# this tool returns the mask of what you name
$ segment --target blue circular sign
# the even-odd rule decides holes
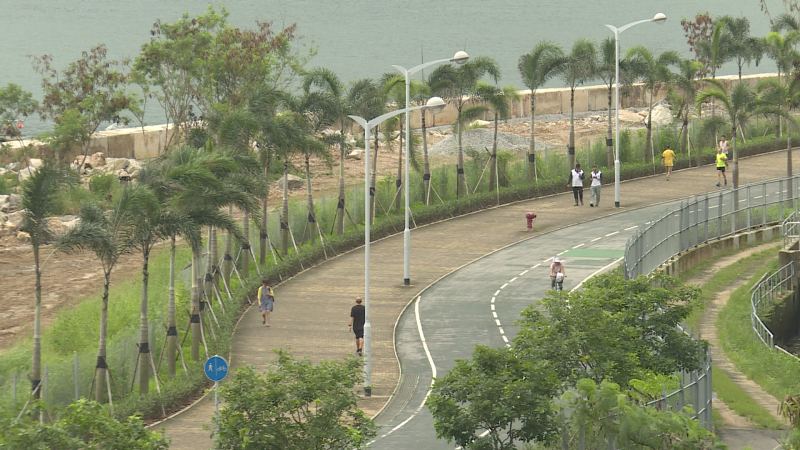
[[[204,372],[208,379],[215,382],[219,382],[227,376],[228,370],[228,363],[224,358],[218,355],[213,356],[208,358],[204,364]]]

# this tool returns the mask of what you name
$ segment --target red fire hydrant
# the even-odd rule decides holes
[[[527,223],[527,230],[532,232],[533,228],[533,223],[535,218],[537,217],[535,213],[531,212],[526,212],[525,216]]]

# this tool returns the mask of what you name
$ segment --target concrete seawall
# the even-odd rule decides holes
[[[162,152],[169,137],[173,131],[173,127],[165,125],[155,125],[143,127],[128,128],[96,132],[90,145],[90,153],[103,152],[107,157],[149,159],[157,156]],[[596,112],[605,112],[608,107],[608,88],[604,85],[579,86],[575,91],[575,113]],[[569,114],[570,92],[568,88],[549,88],[536,90],[536,114]],[[622,108],[639,108],[647,106],[647,96],[644,87],[640,84],[620,88],[620,95]],[[518,99],[510,101],[511,118],[525,118],[530,116],[531,90],[520,90]],[[426,123],[429,127],[454,123],[457,113],[452,103],[448,103],[444,110],[435,114],[426,111]],[[744,76],[743,81],[754,86],[761,79],[776,77],[774,73],[759,74]],[[738,79],[735,75],[716,78],[729,86]],[[412,127],[416,128],[420,127],[420,112],[412,114]],[[667,93],[663,89],[655,96],[655,102],[664,99]],[[8,142],[4,144],[14,148],[19,146],[19,142]],[[70,152],[76,157],[81,152],[78,148]],[[492,119],[492,113],[487,113],[483,119],[488,120]],[[31,140],[24,143],[44,144]]]

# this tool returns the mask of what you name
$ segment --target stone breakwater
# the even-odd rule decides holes
[[[115,158],[147,159],[159,156],[174,129],[171,125],[155,125],[142,127],[124,128],[94,133],[88,154],[100,152],[108,157]],[[537,90],[535,98],[537,115],[558,114],[568,114],[570,106],[570,92],[568,88],[550,88]],[[575,113],[581,113],[605,111],[608,107],[608,90],[606,85],[593,85],[576,88],[574,101]],[[647,106],[647,92],[641,84],[635,84],[631,86],[622,86],[620,94],[622,108],[641,108]],[[530,113],[531,97],[530,90],[519,90],[517,99],[510,100],[511,119],[528,117]],[[426,125],[430,127],[454,123],[457,113],[451,102],[443,110],[436,113],[426,111]],[[760,79],[776,77],[774,73],[743,76],[742,81],[754,86]],[[412,127],[419,128],[421,123],[420,112],[412,113]],[[716,78],[727,85],[737,82],[736,75]],[[654,98],[654,103],[666,98],[666,90],[662,89]],[[4,144],[12,147],[18,147],[21,143],[12,141]],[[22,144],[42,145],[39,141],[29,140]],[[491,120],[492,112],[487,112],[483,120]],[[75,149],[70,156],[74,157],[80,153],[79,149]]]

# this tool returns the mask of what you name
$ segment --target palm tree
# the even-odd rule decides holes
[[[764,39],[764,45],[766,53],[775,61],[778,71],[778,80],[781,80],[781,74],[784,74],[787,79],[796,61],[800,60],[800,55],[795,48],[800,39],[800,29],[793,27],[794,23],[793,18],[781,16],[783,19],[777,22],[774,28],[780,30],[786,30],[785,34],[775,31],[768,33]],[[778,121],[778,136],[781,137],[781,119],[779,116]],[[787,86],[789,82],[784,84]]]
[[[431,175],[427,136],[427,109],[420,110],[420,123],[422,144],[423,156],[423,191],[424,201],[427,206],[430,203]],[[426,101],[431,96],[431,90],[429,82],[425,80],[411,80],[410,93],[412,102],[420,104]]]
[[[464,171],[464,163],[462,139],[463,130],[462,113],[464,108],[470,100],[470,95],[474,94],[477,82],[488,75],[496,83],[499,78],[499,68],[493,59],[486,57],[476,57],[459,66],[445,65],[437,67],[430,76],[430,84],[433,92],[443,97],[450,99],[456,109],[457,117],[455,125],[457,130],[458,148],[457,173],[457,196],[462,192],[466,192],[466,181]]]
[[[353,83],[347,93],[347,113],[354,114],[366,118],[371,118],[379,116],[384,112],[386,107],[384,93],[381,86],[375,81],[370,79],[361,79]],[[374,217],[375,205],[375,194],[376,182],[375,171],[373,169],[370,184],[370,211],[371,217]],[[377,140],[378,136],[377,130],[374,134]],[[374,147],[377,151],[378,145],[377,141]],[[344,212],[344,205],[342,202],[342,212]],[[365,174],[365,178],[371,175]]]
[[[396,187],[395,197],[393,203],[399,205],[402,191],[403,169],[404,139],[405,135],[404,130],[404,123],[399,115],[384,122],[384,133],[389,150],[391,151],[391,142],[395,129],[399,127],[399,144],[397,172],[395,183]],[[387,101],[400,109],[406,108],[405,101],[405,76],[395,73],[386,73],[381,79]],[[376,148],[376,156],[373,160],[373,172],[377,167],[377,146]]]
[[[574,100],[576,88],[594,77],[596,70],[595,66],[596,62],[596,49],[593,43],[586,39],[579,39],[573,45],[570,54],[565,57],[563,68],[560,73],[564,81],[570,89],[570,126],[569,141],[567,151],[568,164],[571,169],[575,164],[575,141],[574,118]]]
[[[720,103],[727,116],[731,131],[731,149],[733,156],[733,189],[738,188],[738,177],[739,173],[738,162],[738,154],[736,148],[736,131],[739,127],[743,127],[753,114],[759,111],[755,93],[746,83],[738,83],[731,89],[726,88],[724,84],[716,80],[706,80],[707,87],[698,93],[695,102],[698,111],[704,102],[713,100]]]
[[[29,234],[33,251],[35,275],[34,300],[33,358],[31,372],[32,396],[36,399],[40,398],[41,392],[39,388],[41,380],[41,301],[42,295],[40,250],[42,245],[53,239],[53,234],[48,225],[48,218],[56,213],[57,208],[56,197],[59,187],[64,180],[63,174],[54,166],[48,163],[42,167],[29,178],[23,182],[21,187],[23,219],[19,230]]]
[[[497,202],[499,205],[499,181],[498,176],[497,143],[499,120],[508,118],[511,112],[509,102],[518,98],[517,90],[513,87],[507,87],[501,88],[480,82],[476,89],[476,95],[485,102],[493,112],[493,139],[492,150],[490,154],[491,166],[491,171],[489,179],[489,185],[494,187],[497,197]],[[486,110],[486,106],[481,106],[482,110]],[[465,110],[466,115],[469,110]]]
[[[689,117],[693,109],[697,91],[697,82],[701,75],[703,68],[702,62],[692,59],[681,59],[677,65],[677,70],[673,75],[668,94],[669,101],[673,108],[673,112],[677,118],[681,121],[680,144],[680,152],[688,152],[688,142],[689,136],[688,131]]]
[[[558,74],[562,69],[565,59],[561,46],[549,41],[541,41],[530,52],[521,56],[518,64],[518,68],[524,84],[530,91],[530,145],[528,153],[529,168],[528,173],[529,179],[537,178],[535,154],[535,125],[536,91],[550,79]]]
[[[304,78],[303,85],[304,92],[309,93],[315,88],[330,100],[331,115],[334,119],[333,125],[338,122],[339,132],[335,140],[338,147],[339,166],[338,175],[338,192],[337,213],[335,221],[335,233],[341,236],[344,231],[345,193],[344,165],[347,147],[345,140],[344,120],[347,107],[347,98],[344,86],[335,73],[329,69],[317,68],[307,73]]]
[[[657,56],[653,55],[648,49],[642,46],[637,46],[629,50],[626,57],[626,62],[631,73],[643,83],[648,95],[648,116],[646,124],[647,135],[646,138],[646,153],[650,153],[653,160],[653,164],[655,164],[655,159],[652,141],[652,112],[655,96],[661,87],[671,81],[673,75],[669,68],[670,65],[679,64],[680,58],[677,53],[673,51],[664,52]]]
[[[607,136],[606,141],[607,163],[608,168],[614,167],[614,150],[612,134],[612,116],[611,112],[613,104],[613,90],[616,79],[616,41],[612,38],[606,38],[600,43],[599,48],[598,59],[596,63],[596,74],[603,82],[607,88]]]
[[[109,378],[106,357],[107,353],[108,302],[112,272],[120,257],[131,250],[133,245],[135,211],[140,211],[153,201],[153,193],[142,186],[129,186],[121,193],[110,212],[103,211],[95,202],[82,205],[79,215],[80,223],[59,239],[57,245],[60,250],[68,252],[86,250],[93,252],[100,261],[103,272],[104,281],[101,305],[98,349],[94,380],[94,397],[97,402],[105,399]]]
[[[717,25],[722,27],[723,34],[720,38],[724,41],[726,48],[726,53],[730,59],[734,59],[737,65],[739,82],[742,78],[742,71],[744,64],[759,63],[764,51],[763,40],[750,36],[750,24],[747,17],[738,17],[724,16],[718,19]]]
[[[783,119],[797,127],[797,123],[791,115],[791,110],[800,104],[800,80],[796,77],[786,78],[782,81],[781,79],[766,79],[760,80],[757,86],[758,100],[764,113],[779,119]],[[793,162],[791,133],[786,132],[787,150],[787,172],[788,184],[787,188],[788,192],[793,192],[792,180],[793,172],[792,168]]]

